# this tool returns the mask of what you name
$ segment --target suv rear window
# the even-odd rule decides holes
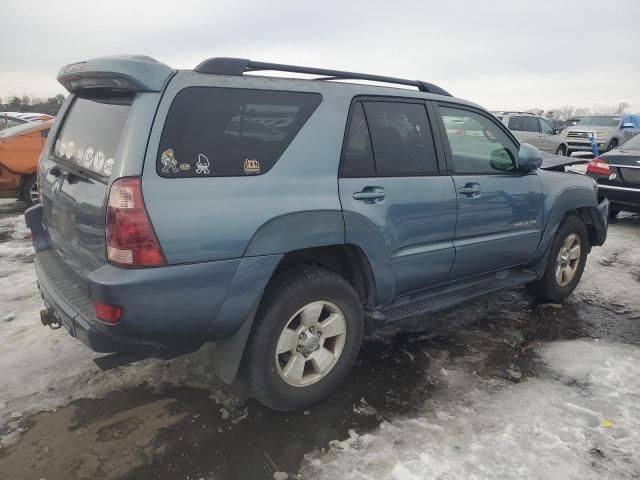
[[[321,101],[321,94],[312,93],[208,87],[189,87],[177,94],[171,106],[163,129],[157,161],[157,173],[164,177],[190,177],[207,176],[211,177],[256,175],[264,173],[271,169]]]
[[[72,164],[77,169],[96,174],[102,177],[109,177],[113,166],[115,153],[132,103],[132,97],[104,98],[79,98],[74,100],[61,128],[53,147],[53,154],[59,163]]]

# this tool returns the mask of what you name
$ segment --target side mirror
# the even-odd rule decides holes
[[[558,135],[560,133],[560,129],[556,128],[554,128],[553,131],[553,135]]]
[[[537,169],[541,166],[543,161],[541,152],[535,147],[531,145],[526,143],[522,143],[519,150],[517,164],[518,170],[525,172],[529,172],[533,171]]]
[[[627,122],[622,125],[623,130],[624,129],[628,128],[632,128],[633,129],[635,127],[633,123],[629,122]]]

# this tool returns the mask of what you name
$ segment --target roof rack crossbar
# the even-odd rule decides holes
[[[416,87],[419,91],[448,96],[452,96],[442,88],[427,82],[398,78],[351,72],[310,67],[252,61],[248,59],[223,57],[214,57],[201,62],[194,70],[200,73],[241,76],[246,72],[261,71],[277,71],[316,75],[324,77],[316,80],[362,80],[411,86]]]

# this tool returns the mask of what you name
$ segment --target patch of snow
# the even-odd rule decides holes
[[[465,396],[461,396],[458,388],[444,390],[423,405],[423,416],[383,422],[375,433],[359,436],[354,431],[347,440],[331,442],[328,452],[315,452],[306,456],[301,471],[303,478],[326,479],[342,478],[371,479],[509,479],[516,478],[539,479],[611,479],[636,478],[640,470],[640,379],[640,349],[636,346],[586,340],[574,340],[545,344],[537,350],[546,365],[546,375],[518,383],[502,382],[496,384],[470,377]],[[459,377],[467,374],[451,368]]]

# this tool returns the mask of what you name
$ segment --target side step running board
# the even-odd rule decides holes
[[[520,286],[536,279],[534,273],[522,271],[512,271],[493,274],[489,277],[483,276],[468,282],[435,289],[407,297],[403,297],[380,311],[369,312],[367,316],[380,318],[380,314],[384,315],[386,321],[396,321],[413,316],[442,310],[478,296],[502,289]]]

